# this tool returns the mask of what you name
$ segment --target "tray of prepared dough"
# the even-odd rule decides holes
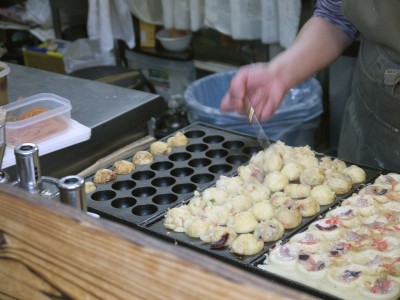
[[[343,299],[398,299],[400,295],[400,174],[389,173],[380,175],[372,184],[362,187],[358,192],[343,200],[340,205],[329,211],[322,217],[314,221],[303,231],[293,236],[286,242],[278,244],[252,265],[267,276],[292,285],[296,283],[299,288],[306,288],[314,294],[324,298],[328,296]]]
[[[164,238],[196,249],[243,266],[248,264],[271,247],[278,241],[289,237],[306,226],[337,203],[358,189],[364,184],[373,180],[380,174],[378,170],[350,164],[338,159],[316,154],[309,146],[299,147],[291,147],[277,140],[269,148],[256,153],[248,163],[238,167],[236,172],[231,176],[221,175],[215,184],[200,192],[195,192],[194,196],[182,205],[169,209],[166,214],[154,222],[145,225],[148,230]]]
[[[168,208],[176,206],[193,196],[193,192],[203,190],[213,184],[222,175],[229,176],[235,172],[238,166],[248,162],[252,155],[261,149],[253,137],[201,123],[195,123],[153,143],[149,146],[128,156],[124,159],[115,162],[108,166],[85,178],[87,191],[87,203],[89,211],[97,213],[102,216],[131,225],[137,225],[156,217],[166,212]]]

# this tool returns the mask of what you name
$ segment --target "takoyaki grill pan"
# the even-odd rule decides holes
[[[96,191],[87,196],[88,209],[104,217],[134,226],[148,233],[171,242],[182,245],[258,274],[262,276],[325,298],[330,296],[290,280],[286,280],[257,268],[256,264],[260,263],[265,255],[277,242],[265,243],[263,251],[253,256],[240,256],[230,253],[227,248],[215,250],[210,248],[210,244],[203,242],[199,239],[192,238],[183,233],[174,232],[165,228],[163,224],[165,212],[170,208],[189,203],[195,189],[200,192],[209,187],[214,186],[220,175],[231,176],[236,176],[238,167],[247,163],[253,154],[261,150],[254,137],[202,123],[195,123],[180,130],[189,138],[189,144],[183,147],[172,148],[172,153],[166,156],[155,156],[152,164],[138,166],[132,174],[124,175],[118,175],[117,180],[107,184],[98,185]],[[366,172],[367,178],[365,184],[355,185],[349,193],[337,196],[335,201],[329,205],[321,206],[319,213],[312,217],[302,219],[302,223],[296,229],[286,230],[281,240],[286,240],[295,234],[304,230],[314,221],[364,185],[371,182],[380,175],[382,171],[360,165]],[[124,159],[130,160],[135,152]],[[85,179],[92,180],[94,173]],[[160,140],[166,140],[172,134]]]
[[[134,173],[123,175],[118,175],[116,180],[109,183],[97,185],[96,191],[87,195],[87,204],[89,211],[97,213],[101,216],[131,225],[140,225],[164,214],[167,210],[192,198],[194,190],[201,191],[215,183],[221,175],[230,176],[235,173],[238,167],[248,162],[252,155],[261,150],[255,138],[202,123],[195,123],[180,130],[190,139],[187,146],[172,148],[172,152],[168,155],[163,156],[159,155],[154,156],[154,161],[150,164],[136,166]],[[86,181],[92,181],[94,174],[86,177]],[[135,152],[124,159],[130,161]],[[112,169],[112,164],[106,168]],[[160,140],[165,141],[169,136]],[[147,147],[141,150],[149,150]]]
[[[210,248],[210,244],[202,242],[200,239],[191,238],[184,233],[179,233],[166,229],[163,224],[164,220],[164,216],[162,216],[157,219],[144,225],[148,230],[156,234],[162,238],[165,238],[174,242],[180,244],[190,247],[237,265],[241,266],[245,266],[249,264],[253,261],[267,253],[270,248],[274,246],[276,242],[265,243],[263,251],[253,256],[241,256],[230,253],[228,249],[224,248],[216,250]],[[355,192],[367,183],[372,182],[380,173],[378,170],[363,166],[367,176],[366,182],[352,187],[351,191],[345,194],[336,196],[336,200],[332,203],[328,205],[324,205],[320,207],[320,212],[312,217],[302,218],[301,224],[296,228],[289,230],[285,230],[284,234],[281,240],[285,240],[288,239],[295,234],[302,231],[332,208],[337,205],[343,200]],[[231,174],[236,175],[237,173]]]

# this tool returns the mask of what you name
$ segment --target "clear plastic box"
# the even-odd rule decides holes
[[[71,106],[70,101],[54,94],[48,93],[40,93],[11,103],[4,106],[7,116],[5,127],[6,135],[6,144],[9,146],[15,146],[24,143],[37,143],[57,135],[69,129],[71,117]]]

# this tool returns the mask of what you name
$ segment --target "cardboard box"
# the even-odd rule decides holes
[[[24,62],[25,66],[31,67],[44,70],[62,74],[66,74],[65,69],[63,58],[63,52],[66,47],[68,43],[67,41],[57,40],[52,40],[54,41],[49,41],[39,45],[40,46],[32,46],[24,48],[23,51]]]

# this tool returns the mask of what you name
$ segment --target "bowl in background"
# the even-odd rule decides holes
[[[156,38],[161,44],[165,49],[172,51],[177,51],[177,52],[186,50],[189,48],[192,37],[192,33],[191,32],[181,31],[176,30],[162,29],[156,33]]]

